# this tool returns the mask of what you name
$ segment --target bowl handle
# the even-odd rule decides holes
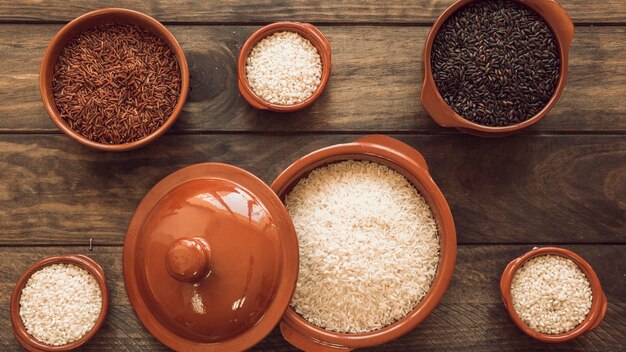
[[[563,7],[555,0],[524,0],[523,2],[535,5],[540,10],[538,11],[544,18],[555,19],[550,21],[552,31],[554,31],[557,38],[562,43],[566,55],[574,38],[574,25],[571,19]]]
[[[328,352],[347,351],[351,351],[352,349],[343,346],[333,345],[329,345],[317,340],[307,337],[294,329],[288,324],[281,320],[280,324],[280,328],[282,336],[293,346],[303,351],[308,352]]]
[[[305,27],[306,27],[312,31],[320,40],[322,44],[325,51],[328,52],[329,56],[331,55],[331,48],[330,43],[328,39],[318,28],[313,25],[309,23],[300,23]]]
[[[440,95],[432,77],[427,77],[424,73],[424,79],[420,99],[425,110],[438,125],[445,127],[459,127],[463,125],[459,121],[454,112]]]
[[[594,322],[589,329],[590,330],[597,328],[604,318],[605,315],[607,310],[608,305],[608,301],[603,291],[601,289],[599,299],[601,300],[600,302],[601,306],[600,309],[600,313]]]
[[[505,268],[502,274],[500,282],[500,286],[501,298],[506,309],[509,309],[508,301],[510,300],[510,283],[512,278],[515,273],[515,267],[521,260],[521,258],[518,258],[511,261]],[[508,280],[506,279],[511,278]]]
[[[416,162],[421,168],[428,172],[428,167],[425,158],[416,150],[410,146],[394,138],[383,135],[367,135],[355,141],[357,143],[362,143],[373,144],[384,148],[389,149],[397,153],[401,154],[407,158],[412,160]]]

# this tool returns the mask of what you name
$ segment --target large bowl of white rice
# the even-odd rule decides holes
[[[284,203],[296,228],[300,253],[299,277],[293,299],[280,324],[282,334],[289,343],[303,350],[336,349],[348,350],[373,346],[390,341],[412,330],[428,316],[441,300],[451,280],[456,256],[456,233],[451,212],[443,195],[430,176],[425,160],[415,149],[391,137],[373,134],[353,142],[324,148],[303,157],[290,166],[273,182],[272,187]]]

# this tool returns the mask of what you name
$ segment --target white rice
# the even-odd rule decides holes
[[[246,61],[246,73],[248,82],[253,91],[264,100],[281,105],[291,105],[302,102],[312,96],[321,83],[322,73],[322,67],[321,58],[315,46],[308,40],[297,33],[291,32],[279,32],[266,37],[255,45]]]
[[[102,295],[100,287],[96,279],[86,270],[73,264],[54,264],[45,267],[32,274],[22,290],[20,301],[20,317],[28,333],[38,340],[46,344],[54,346],[60,346],[68,344],[81,338],[93,328],[100,314],[102,307]]]
[[[557,255],[543,255],[532,259],[528,261],[518,269],[512,281],[511,291],[513,305],[520,319],[531,329],[544,334],[559,334],[571,330],[583,321],[589,312],[592,304],[592,291],[589,283],[584,273],[572,260]]]
[[[291,306],[310,323],[328,330],[343,333],[366,333],[385,327],[406,316],[422,299],[429,289],[436,273],[439,259],[439,240],[437,226],[429,206],[405,177],[383,165],[362,161],[345,161],[316,169],[298,183],[284,201],[295,225],[300,248],[300,270],[295,294]]]

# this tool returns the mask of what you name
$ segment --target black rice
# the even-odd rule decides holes
[[[532,117],[545,107],[554,93],[560,74],[560,62],[559,51],[554,35],[545,21],[534,11],[512,0],[484,0],[470,4],[450,16],[438,31],[433,44],[431,62],[434,79],[440,93],[453,110],[466,119],[481,125],[501,127],[520,123]]]

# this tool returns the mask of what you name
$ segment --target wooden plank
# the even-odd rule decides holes
[[[351,1],[295,0],[289,1],[257,0],[238,0],[179,2],[156,0],[138,2],[129,0],[116,0],[107,2],[107,6],[129,8],[146,13],[162,21],[171,22],[212,23],[295,21],[339,23],[361,23],[418,24],[431,23],[455,0],[425,0],[421,1],[393,0],[383,2],[372,0]],[[102,3],[94,0],[80,1],[30,1],[14,2],[3,0],[0,4],[0,21],[22,21],[26,22],[49,21],[68,21],[89,11],[102,7]],[[626,9],[620,0],[562,0],[560,1],[575,23],[623,23],[626,16]]]
[[[422,152],[428,162],[432,176],[446,196],[454,215],[460,243],[625,243],[626,215],[626,136],[608,136],[604,135],[522,136],[493,140],[486,140],[464,135],[406,135],[398,137]],[[97,244],[122,244],[127,226],[135,207],[148,190],[165,176],[185,166],[201,162],[216,161],[234,164],[250,171],[269,183],[292,162],[307,153],[329,145],[356,140],[356,135],[219,135],[168,135],[148,147],[129,153],[99,153],[84,148],[63,135],[0,135],[0,222],[3,226],[0,245],[86,244],[91,236]]]
[[[601,351],[619,351],[626,348],[626,326],[623,320],[626,309],[623,293],[626,289],[626,284],[623,278],[626,273],[626,262],[613,260],[621,257],[626,249],[625,245],[582,245],[566,246],[584,257],[595,269],[600,278],[609,301],[608,313],[602,324],[594,331],[564,345],[549,345],[538,343],[520,332],[510,320],[500,301],[498,286],[500,274],[507,262],[528,250],[531,246],[460,246],[453,282],[441,304],[422,325],[402,338],[370,350],[375,351],[455,351],[459,350],[488,351],[536,350]],[[104,327],[87,346],[86,350],[103,351],[142,350],[165,350],[167,349],[147,333],[135,316],[129,303],[124,288],[121,261],[121,247],[96,247],[92,253],[85,247],[30,247],[26,248],[0,248],[0,255],[3,259],[0,263],[0,351],[20,350],[12,336],[8,310],[10,293],[19,276],[34,262],[47,256],[62,253],[82,253],[90,256],[100,263],[105,270],[111,295],[111,309]],[[293,351],[276,330],[257,346],[254,351]]]
[[[333,47],[333,71],[327,90],[313,106],[303,111],[287,115],[257,111],[249,106],[239,94],[236,84],[236,64],[239,48],[257,26],[169,26],[186,50],[192,77],[192,90],[182,115],[174,128],[174,132],[203,131],[271,131],[275,132],[332,131],[438,132],[451,130],[438,127],[424,111],[419,101],[421,78],[420,70],[423,44],[428,28],[418,27],[321,26],[322,30],[329,36]],[[569,83],[558,104],[546,118],[527,132],[626,132],[626,75],[626,60],[622,43],[626,42],[626,27],[578,27],[571,54]],[[59,131],[43,109],[38,88],[39,66],[44,50],[60,25],[0,25],[0,95],[4,97],[0,110],[0,132]]]

